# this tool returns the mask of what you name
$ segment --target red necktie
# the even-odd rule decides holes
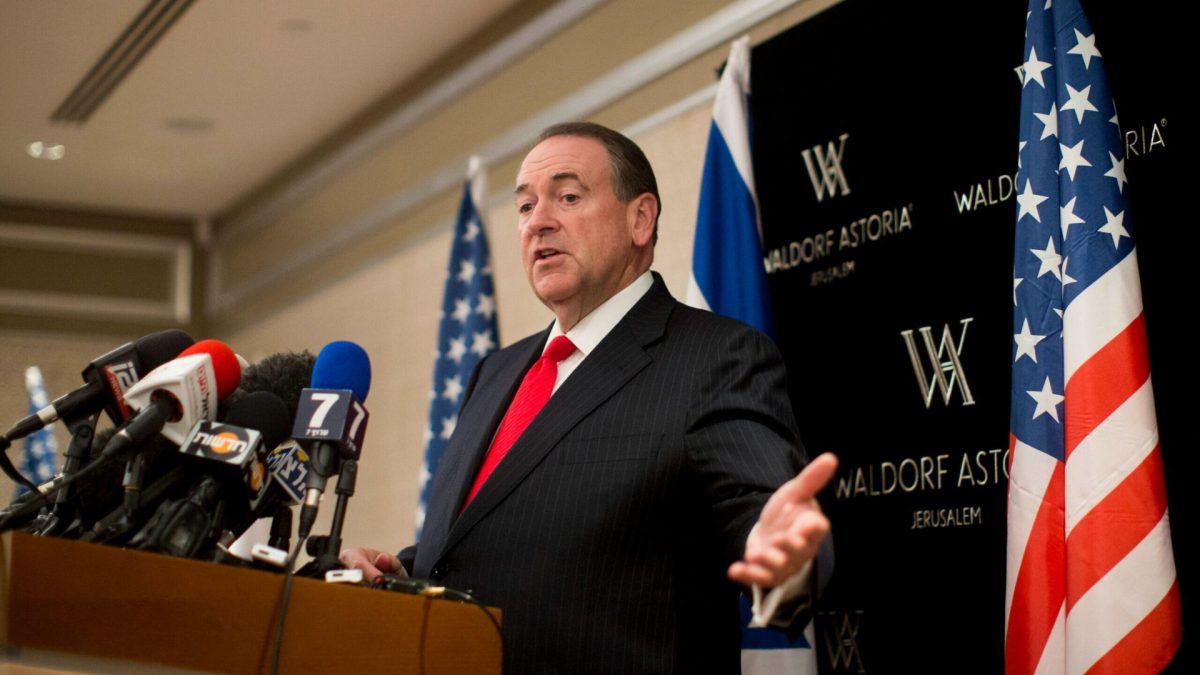
[[[527,371],[501,423],[469,493],[463,504],[463,509],[471,501],[512,446],[550,398],[557,376],[558,364],[576,351],[576,346],[563,334],[552,340],[540,359]]]

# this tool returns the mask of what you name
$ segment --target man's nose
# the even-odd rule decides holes
[[[526,222],[526,226],[529,230],[531,234],[537,235],[552,231],[557,230],[560,226],[557,216],[552,204],[546,200],[542,200],[535,204],[532,209]]]

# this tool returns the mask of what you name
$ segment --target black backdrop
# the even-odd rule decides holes
[[[1023,2],[906,3],[848,0],[752,50],[754,161],[778,340],[788,362],[793,399],[809,454],[832,449],[843,459],[834,485],[822,498],[835,527],[836,570],[818,616],[817,651],[823,672],[1003,672],[1006,473],[1012,331],[1012,258],[1020,81],[1014,69],[1022,62],[1025,10]],[[1200,434],[1187,418],[1197,374],[1184,325],[1196,286],[1185,264],[1199,244],[1180,170],[1189,156],[1191,116],[1181,114],[1182,90],[1190,84],[1177,55],[1185,22],[1171,3],[1158,0],[1137,5],[1085,2],[1115,96],[1127,145],[1133,231],[1137,239],[1185,625],[1185,645],[1173,669],[1183,673],[1189,660],[1186,629],[1193,621],[1190,571],[1196,564],[1180,547],[1194,521],[1195,498],[1189,494]],[[946,386],[938,388],[934,364],[945,362]]]

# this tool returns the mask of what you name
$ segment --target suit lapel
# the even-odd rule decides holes
[[[655,284],[642,300],[623,318],[559,389],[512,447],[479,492],[451,527],[443,546],[438,547],[438,557],[456,543],[489,512],[502,502],[584,417],[619,391],[630,379],[652,362],[644,347],[660,338],[674,302],[659,276],[655,273]],[[474,476],[470,474],[452,485],[460,501]],[[509,392],[503,401],[499,415],[503,413],[513,393]],[[482,444],[490,444],[490,435]],[[477,466],[479,461],[474,461],[469,468]],[[544,343],[544,335],[538,346]]]
[[[460,415],[455,431],[443,455],[443,463],[437,470],[431,492],[432,498],[426,516],[419,553],[441,551],[469,488],[496,429],[525,373],[539,355],[549,329],[527,340],[530,344],[516,351],[505,363],[498,364],[494,374],[488,376],[496,382],[509,384],[476,387]]]

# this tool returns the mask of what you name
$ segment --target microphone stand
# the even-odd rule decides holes
[[[348,500],[355,493],[357,469],[357,459],[348,459],[343,461],[335,491],[337,498],[329,536],[311,538],[308,543],[308,553],[314,556],[314,560],[307,564],[301,572],[306,575],[321,578],[329,571],[344,568],[338,557],[342,543],[342,533]]]
[[[39,517],[34,526],[35,533],[44,536],[63,536],[73,532],[76,536],[84,529],[83,514],[77,513],[76,496],[76,486],[69,484],[58,492],[56,502],[50,512]],[[70,443],[64,453],[63,477],[67,478],[82,469],[90,457],[94,430],[99,416],[99,412],[71,420],[63,420],[71,435]]]

